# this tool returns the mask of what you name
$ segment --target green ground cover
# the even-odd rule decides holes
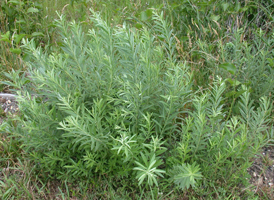
[[[49,0],[45,1],[7,0],[0,4],[0,49],[1,91],[10,91],[16,93],[20,112],[15,116],[7,118],[1,125],[0,162],[1,169],[0,182],[0,199],[121,199],[269,199],[268,194],[256,193],[250,184],[247,169],[252,165],[252,158],[264,147],[273,144],[273,115],[272,111],[274,79],[273,18],[274,4],[270,1],[234,1],[146,0],[91,0],[65,1]]]

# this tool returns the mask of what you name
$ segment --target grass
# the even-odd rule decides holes
[[[57,34],[56,25],[53,21],[58,18],[58,13],[65,14],[67,21],[75,20],[81,23],[85,32],[95,24],[88,19],[91,14],[89,7],[101,12],[103,17],[112,28],[116,25],[121,26],[124,21],[138,30],[142,27],[151,27],[153,23],[152,10],[163,10],[165,18],[171,21],[171,26],[176,34],[174,38],[175,42],[176,60],[185,61],[190,67],[193,77],[193,84],[192,88],[199,96],[203,96],[208,89],[214,94],[214,81],[217,76],[224,78],[228,87],[225,88],[223,98],[219,100],[223,105],[224,110],[228,113],[224,121],[228,122],[234,115],[239,116],[241,112],[240,108],[241,98],[247,86],[251,92],[251,100],[255,100],[255,107],[259,108],[263,103],[259,101],[260,97],[267,96],[273,101],[273,83],[274,79],[273,66],[273,16],[273,3],[269,1],[261,2],[241,1],[235,6],[226,5],[226,1],[203,2],[185,0],[185,1],[128,0],[118,1],[109,0],[99,1],[95,0],[66,1],[48,0],[31,3],[21,0],[12,5],[4,1],[0,7],[0,34],[2,35],[0,43],[0,78],[4,81],[11,81],[3,74],[12,70],[24,72],[27,68],[26,62],[31,61],[31,57],[20,45],[23,38],[33,39],[37,46],[41,46],[43,52],[61,52],[62,38]],[[105,173],[93,179],[82,179],[73,183],[56,177],[50,178],[50,173],[45,173],[39,163],[31,158],[23,143],[17,139],[19,127],[15,132],[8,124],[13,124],[15,128],[18,119],[10,119],[1,126],[0,159],[0,198],[5,199],[141,199],[182,199],[186,198],[209,199],[266,199],[270,197],[270,191],[253,193],[253,187],[244,189],[239,182],[227,184],[224,179],[220,178],[218,188],[212,183],[198,183],[203,186],[196,189],[192,187],[182,192],[176,187],[165,186],[170,180],[163,181],[159,187],[148,190],[139,190],[134,184],[130,184],[124,179],[111,176]],[[184,106],[193,111],[204,105],[201,99],[197,99],[196,105],[192,102]],[[15,23],[15,19],[7,25],[12,16],[7,15],[4,6],[8,6],[16,15],[16,20],[20,23]],[[208,169],[208,176],[212,174],[211,169],[221,172],[222,168],[216,164]],[[36,8],[40,12],[29,12],[21,6],[22,2],[28,8]],[[226,158],[218,158],[225,163],[232,158],[233,152]],[[234,141],[237,149],[241,138],[236,136]],[[271,160],[265,156],[264,161],[266,165],[271,165]],[[3,36],[7,31],[11,33],[6,41]],[[0,91],[7,87],[6,84],[0,84]],[[235,159],[231,165],[243,161]],[[236,171],[229,171],[233,175],[238,176]],[[199,127],[199,121],[195,122],[194,127]],[[189,155],[185,153],[184,162]],[[25,19],[28,23],[19,22]],[[196,131],[190,128],[192,134]],[[171,163],[177,161],[169,159]],[[202,151],[197,150],[202,156]],[[187,161],[193,161],[194,157]],[[246,160],[247,166],[250,160]],[[217,117],[215,122],[219,123]],[[25,34],[21,39],[21,34]],[[202,108],[199,112],[203,113]],[[187,114],[182,117],[186,118]]]

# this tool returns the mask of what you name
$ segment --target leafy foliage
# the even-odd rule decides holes
[[[179,186],[182,189],[188,189],[190,186],[195,187],[196,183],[196,180],[198,180],[202,178],[202,175],[201,175],[199,166],[196,165],[196,163],[191,164],[193,165],[183,163],[182,165],[174,166],[172,170],[172,178],[175,184]]]
[[[250,89],[245,84],[240,85],[232,78],[224,79],[214,76],[208,89],[195,91],[193,84],[193,74],[188,64],[177,59],[176,40],[170,25],[164,18],[164,14],[152,13],[153,26],[131,27],[127,25],[112,26],[102,19],[100,14],[91,10],[92,15],[90,19],[93,24],[87,34],[79,23],[73,21],[68,24],[62,14],[55,25],[59,30],[61,41],[60,45],[61,51],[49,53],[36,46],[35,42],[23,39],[24,52],[29,56],[28,71],[22,73],[13,71],[9,76],[14,82],[5,82],[16,89],[21,113],[16,120],[17,124],[10,127],[22,144],[23,149],[35,164],[35,170],[44,176],[65,181],[110,179],[117,180],[113,187],[137,187],[141,185],[149,186],[152,193],[158,188],[163,189],[176,184],[182,191],[191,187],[195,190],[217,186],[221,188],[241,183],[246,184],[247,169],[251,164],[249,159],[270,139],[264,133],[268,131],[267,126],[270,122],[271,107],[270,100],[265,97],[260,98],[261,105],[257,110],[250,98]],[[239,100],[236,107],[239,111],[237,116],[226,108],[226,92],[231,81],[234,85],[234,91],[238,93]],[[231,74],[237,74],[237,68],[229,62],[220,66]],[[235,48],[231,45],[226,48],[233,54]]]
[[[143,183],[144,179],[147,178],[147,181],[148,185],[152,186],[153,184],[154,183],[157,187],[158,185],[158,183],[156,179],[157,175],[161,177],[163,177],[162,173],[166,173],[164,172],[166,171],[162,170],[156,168],[162,164],[158,161],[160,160],[156,160],[155,155],[154,153],[150,159],[149,163],[147,159],[147,158],[142,152],[141,154],[142,160],[144,163],[145,164],[140,164],[142,163],[136,161],[136,163],[138,166],[139,167],[135,167],[134,170],[138,170],[139,171],[137,174],[136,178],[138,178],[139,184],[139,185]]]
[[[240,0],[230,4],[226,1],[208,1],[204,0],[200,1],[191,1],[185,0],[183,1],[177,1],[173,4],[167,4],[166,7],[167,12],[171,13],[174,31],[177,35],[177,48],[180,53],[181,59],[188,60],[193,69],[194,75],[195,85],[205,87],[212,82],[212,77],[220,76],[224,79],[232,80],[229,88],[230,92],[226,95],[231,98],[227,102],[236,101],[240,93],[236,89],[242,85],[247,86],[250,90],[253,99],[256,99],[256,103],[259,104],[258,99],[262,96],[272,96],[273,90],[273,71],[272,62],[273,52],[272,48],[273,38],[273,2],[268,0],[266,1],[246,1]]]
[[[83,34],[80,25],[73,22],[68,25],[62,18],[55,24],[60,28],[63,39],[63,53],[49,55],[42,53],[41,49],[36,49],[33,41],[28,42],[24,40],[25,51],[34,56],[29,65],[29,80],[21,84],[13,84],[25,89],[20,92],[20,109],[24,114],[22,120],[23,128],[18,128],[25,147],[45,167],[45,171],[51,172],[56,170],[59,178],[67,178],[68,174],[74,174],[69,178],[76,178],[80,176],[89,177],[94,173],[87,173],[92,171],[114,175],[118,171],[123,176],[127,176],[136,165],[140,158],[144,159],[143,152],[149,151],[156,155],[149,165],[144,166],[153,168],[161,162],[160,156],[164,156],[166,141],[177,127],[174,123],[187,101],[191,86],[191,76],[186,66],[181,63],[175,63],[171,60],[165,60],[164,52],[171,52],[171,45],[165,46],[165,41],[158,41],[146,28],[142,34],[139,30],[129,29],[124,23],[123,27],[111,28],[100,18],[99,14],[94,12],[91,19],[95,26],[87,35]],[[168,31],[162,15],[155,15],[159,22],[156,27]],[[157,184],[156,179],[149,178],[148,182],[150,186],[152,181]],[[173,35],[164,36],[171,42]],[[156,170],[155,173],[159,174],[163,170]],[[157,138],[166,138],[162,142]]]

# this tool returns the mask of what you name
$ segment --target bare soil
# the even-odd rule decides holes
[[[254,157],[252,166],[248,169],[249,174],[251,175],[250,182],[252,185],[256,186],[254,190],[254,193],[259,193],[261,197],[269,198],[270,199],[274,199],[274,146],[270,146],[268,147],[263,147],[260,153]]]

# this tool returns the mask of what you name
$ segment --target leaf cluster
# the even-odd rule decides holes
[[[86,34],[79,23],[73,22],[67,23],[62,14],[56,22],[62,41],[61,47],[62,51],[49,54],[36,47],[34,41],[23,40],[23,47],[30,57],[28,64],[28,71],[24,73],[13,72],[9,77],[13,77],[14,83],[6,82],[17,89],[19,106],[21,114],[13,131],[22,142],[22,147],[36,164],[36,168],[46,177],[72,181],[79,179],[95,180],[103,177],[118,180],[126,180],[130,186],[144,185],[150,189],[154,186],[165,188],[174,184],[183,190],[192,187],[210,187],[210,182],[217,185],[220,180],[229,185],[245,181],[246,171],[250,164],[249,160],[268,139],[263,133],[267,131],[271,106],[267,98],[261,98],[262,105],[258,110],[254,108],[247,88],[243,88],[244,92],[240,96],[239,108],[241,115],[227,119],[227,112],[223,109],[226,80],[216,79],[210,88],[201,93],[192,91],[193,85],[191,70],[185,63],[176,60],[175,37],[163,14],[153,13],[154,29],[144,27],[140,30],[126,25],[111,27],[101,18],[100,14],[91,10],[93,26]],[[138,179],[138,185],[133,180]]]

